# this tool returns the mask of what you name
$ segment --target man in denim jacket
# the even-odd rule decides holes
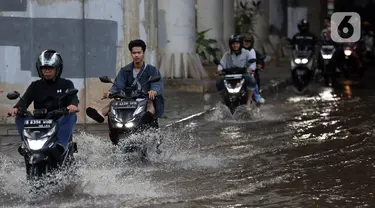
[[[128,46],[129,50],[131,53],[133,60],[134,61],[122,68],[115,79],[114,84],[109,91],[104,93],[103,98],[107,98],[110,94],[122,89],[126,87],[138,87],[138,90],[145,83],[146,83],[151,76],[161,76],[160,72],[156,67],[151,65],[144,62],[144,56],[146,49],[146,45],[144,41],[138,39],[130,42]],[[163,79],[159,79],[161,80],[157,82],[149,82],[143,86],[143,91],[148,92],[150,101],[148,101],[147,110],[154,115],[160,118],[164,113],[164,99],[162,94],[163,88]],[[109,109],[109,105],[108,105],[102,109],[102,113],[104,116],[108,115]],[[120,88],[118,90],[117,86]]]

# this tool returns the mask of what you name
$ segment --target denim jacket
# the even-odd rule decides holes
[[[133,62],[121,68],[119,72],[114,81],[115,85],[113,85],[109,91],[113,93],[120,90],[117,86],[123,89],[126,87],[130,87],[137,82],[133,76],[134,63]],[[157,117],[162,117],[164,113],[164,99],[162,94],[164,86],[163,78],[159,80],[161,81],[155,82],[150,82],[144,85],[142,91],[147,92],[153,90],[157,92],[157,95],[154,101],[155,108]],[[141,69],[137,75],[137,79],[140,85],[142,85],[147,82],[150,76],[161,76],[159,70],[154,66],[148,64],[144,64]]]

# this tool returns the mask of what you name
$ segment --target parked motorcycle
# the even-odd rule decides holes
[[[159,128],[157,117],[148,111],[147,110],[148,94],[143,92],[142,88],[146,83],[153,82],[157,82],[162,78],[159,76],[152,76],[147,82],[142,85],[140,90],[130,87],[128,87],[123,90],[118,91],[112,94],[110,94],[109,99],[113,99],[110,104],[108,116],[108,125],[110,133],[110,138],[113,144],[117,145],[121,139],[125,139],[126,143],[124,147],[124,152],[138,152],[142,158],[147,157],[147,147],[140,141],[132,141],[126,140],[130,135],[144,130],[150,128]],[[87,115],[95,120],[98,114],[96,110],[90,107],[86,109]],[[116,84],[107,76],[98,77],[102,83],[109,83]],[[157,141],[157,149],[161,142]]]
[[[67,149],[64,153],[61,154],[61,147],[58,146],[57,141],[57,135],[59,127],[57,120],[60,116],[68,115],[69,111],[65,108],[58,109],[53,111],[47,112],[47,109],[35,109],[32,113],[25,109],[19,108],[17,114],[19,116],[26,116],[27,118],[24,122],[24,129],[21,137],[22,141],[22,145],[18,148],[18,152],[24,157],[26,168],[27,180],[39,180],[55,170],[62,168],[70,168],[74,161],[74,157],[73,153],[77,153],[77,144],[73,140],[73,136],[70,137]],[[78,93],[78,89],[68,89],[60,99],[60,100],[68,96],[74,95]],[[16,91],[7,94],[7,98],[10,100],[15,100],[20,97],[20,93]]]

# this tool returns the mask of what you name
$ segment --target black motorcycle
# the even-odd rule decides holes
[[[238,106],[247,104],[248,99],[248,92],[245,79],[243,76],[248,73],[248,66],[256,61],[256,59],[251,59],[243,68],[237,67],[223,69],[218,75],[224,75],[224,84],[225,88],[221,95],[224,103],[229,109],[232,114],[233,114]],[[220,65],[220,62],[218,60],[214,60],[215,65]],[[264,59],[265,57],[261,58]]]
[[[361,78],[364,76],[364,67],[361,66],[361,63],[359,57],[355,54],[358,53],[357,48],[357,43],[346,43],[344,44],[343,45],[343,54],[341,54],[341,59],[342,61],[340,69],[342,73],[343,77],[347,79],[353,76]]]
[[[117,145],[121,139],[126,139],[131,134],[142,131],[149,128],[159,128],[157,117],[148,111],[147,112],[148,93],[144,93],[141,89],[139,90],[132,87],[128,87],[109,95],[109,99],[113,99],[110,104],[108,116],[108,125],[110,133],[109,134],[111,140],[114,145]],[[143,157],[147,157],[147,148],[143,145],[141,141],[126,141],[125,147],[125,152],[138,152]],[[97,121],[98,114],[96,110],[90,107],[86,111],[88,116]],[[153,82],[157,82],[162,78],[159,76],[149,77],[149,80],[140,87],[142,88],[146,83]],[[103,76],[99,78],[101,82],[114,84],[108,76]],[[157,141],[157,149],[161,142]]]
[[[53,111],[47,112],[47,109],[35,109],[32,113],[25,109],[19,108],[17,114],[19,116],[26,116],[27,118],[24,122],[24,129],[22,133],[22,143],[18,150],[18,151],[24,158],[26,166],[27,180],[38,180],[52,172],[61,168],[70,168],[74,161],[73,153],[77,153],[77,145],[70,136],[67,149],[64,153],[61,146],[57,144],[57,135],[59,127],[57,120],[60,116],[68,115],[69,111],[65,108],[58,109]],[[78,93],[78,89],[68,89],[58,102],[70,95],[74,95]],[[7,94],[8,99],[13,100],[20,98],[20,94],[16,91]]]
[[[320,55],[322,57],[318,57],[321,59],[322,65],[321,64],[322,70],[322,74],[326,85],[328,86],[333,85],[336,83],[336,79],[337,75],[336,76],[335,68],[333,64],[332,60],[336,51],[335,47],[332,43],[328,42],[323,42],[321,46]]]
[[[291,68],[292,83],[296,87],[298,91],[302,91],[304,89],[310,84],[313,79],[315,75],[315,70],[313,66],[313,54],[312,50],[308,47],[304,47],[304,49],[302,49],[297,45],[295,45],[295,48],[292,53]]]

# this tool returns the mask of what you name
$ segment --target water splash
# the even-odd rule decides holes
[[[248,123],[260,121],[272,121],[284,119],[283,115],[277,112],[274,105],[270,104],[264,104],[260,106],[256,106],[254,105],[250,107],[244,105],[237,107],[237,108],[233,115],[232,115],[227,106],[221,103],[216,104],[215,110],[205,116],[206,120],[211,122],[230,123]]]
[[[201,153],[198,143],[200,138],[195,137],[192,132],[196,126],[190,124],[184,128],[178,126],[163,130],[152,131],[152,130],[130,136],[129,140],[144,142],[148,149],[149,159],[147,164],[136,160],[128,160],[121,151],[121,147],[115,148],[108,140],[83,131],[79,132],[74,138],[78,146],[78,152],[75,156],[77,162],[74,177],[67,177],[66,172],[62,171],[52,177],[40,182],[43,187],[43,191],[39,191],[37,196],[30,194],[31,187],[26,180],[24,164],[21,157],[11,158],[0,154],[0,202],[3,204],[26,207],[35,204],[39,207],[48,207],[52,200],[55,205],[60,204],[65,205],[77,197],[83,199],[82,204],[90,204],[94,200],[98,201],[95,205],[102,204],[109,201],[105,206],[111,205],[116,206],[113,202],[123,201],[140,202],[144,200],[176,195],[176,190],[165,190],[163,182],[154,181],[152,175],[157,170],[156,166],[162,165],[165,169],[203,169],[208,167],[217,168],[222,165],[222,158],[209,154]],[[161,154],[157,154],[153,147],[157,139],[162,139]],[[58,184],[52,184],[56,180]]]

